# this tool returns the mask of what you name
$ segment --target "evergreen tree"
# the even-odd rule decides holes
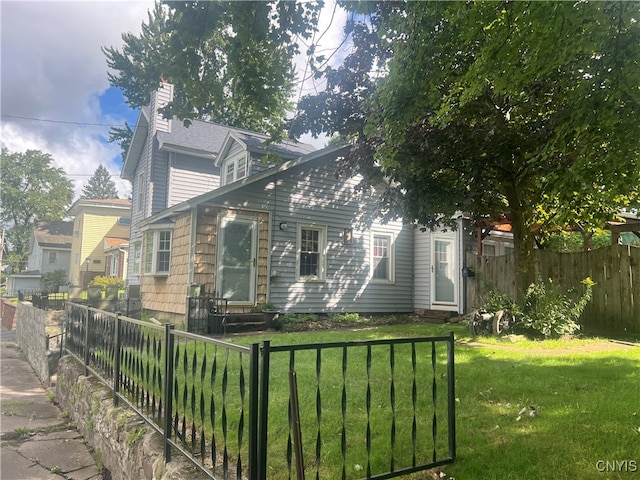
[[[115,183],[114,183],[108,170],[102,164],[94,171],[93,175],[88,182],[83,188],[81,198],[88,199],[117,199],[119,198]]]

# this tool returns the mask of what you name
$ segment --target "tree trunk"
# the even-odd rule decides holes
[[[523,218],[517,216],[512,219],[512,224],[514,243],[514,263],[516,282],[516,299],[519,303],[523,300],[525,292],[529,285],[535,281],[534,240],[532,233],[525,223]]]
[[[512,229],[514,244],[514,265],[516,281],[516,300],[520,303],[523,299],[526,291],[530,284],[535,281],[534,243],[534,237],[527,219],[532,217],[532,215],[526,201],[520,199],[520,193],[517,186],[511,184],[507,189],[507,200],[509,203]]]

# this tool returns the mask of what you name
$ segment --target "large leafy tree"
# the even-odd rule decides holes
[[[388,186],[381,207],[388,216],[398,215],[431,227],[448,224],[459,211],[478,217],[507,214],[513,226],[520,291],[532,280],[533,230],[577,224],[587,229],[601,226],[621,208],[638,198],[640,182],[638,119],[640,111],[640,3],[624,2],[410,2],[382,20],[377,31],[369,20],[358,24],[371,41],[358,43],[352,57],[371,59],[363,68],[345,69],[343,78],[333,84],[330,93],[305,99],[299,128],[321,128],[358,137],[350,159],[351,166],[372,181],[385,180]],[[387,56],[373,88],[368,89],[351,112],[345,112],[338,118],[358,121],[353,124],[331,122],[324,107],[350,90],[349,78],[370,80],[381,51]]]
[[[34,220],[60,220],[64,218],[73,198],[73,186],[71,181],[67,179],[63,170],[52,166],[52,158],[49,154],[36,150],[28,150],[23,153],[14,153],[2,148],[2,174],[0,180],[0,188],[2,196],[2,207],[0,211],[0,219],[3,228],[7,230],[7,243],[9,247],[4,263],[12,266],[14,270],[20,269],[28,254],[30,237]]]
[[[90,199],[117,199],[119,198],[116,186],[108,170],[103,165],[99,165],[96,169],[86,185],[82,189],[81,198]]]
[[[157,89],[162,78],[176,85],[175,98],[163,111],[167,116],[174,115],[183,120],[202,118],[267,133],[278,139],[283,133],[286,113],[291,107],[291,99],[295,77],[293,63],[294,55],[299,52],[299,42],[310,38],[316,24],[320,6],[319,2],[254,1],[250,2],[219,1],[158,2],[142,27],[142,33],[138,36],[128,33],[123,34],[124,46],[120,49],[112,47],[103,48],[109,67],[114,71],[108,75],[111,85],[121,88],[130,106],[137,108],[148,105],[151,93]]]

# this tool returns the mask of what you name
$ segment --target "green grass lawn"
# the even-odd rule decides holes
[[[458,343],[455,350],[457,460],[435,471],[417,474],[410,478],[497,479],[615,479],[640,478],[640,342],[631,347],[599,338],[512,342],[491,337],[471,338],[466,327],[459,324],[438,325],[414,323],[319,331],[231,337],[226,340],[244,345],[269,339],[272,345],[283,345],[406,337],[441,336],[453,331]],[[415,448],[406,418],[413,416],[412,395],[414,371],[411,365],[411,350],[396,346],[394,373],[391,373],[389,348],[374,346],[369,373],[366,367],[366,350],[350,354],[344,381],[341,349],[323,350],[320,373],[316,367],[316,350],[295,353],[295,369],[298,375],[302,430],[307,478],[340,478],[343,460],[339,445],[343,422],[341,397],[344,384],[347,390],[346,426],[347,430],[346,478],[363,478],[368,459],[363,433],[370,423],[373,455],[370,460],[375,473],[387,471],[390,445],[389,378],[395,377],[395,404],[398,419],[394,455],[397,469],[407,465]],[[230,456],[235,456],[241,405],[248,406],[239,394],[239,372],[239,353],[182,340],[176,373],[180,385],[174,403],[175,408],[206,431],[207,439],[214,430],[220,439],[222,425],[227,425]],[[417,407],[419,414],[418,464],[428,460],[432,446],[430,432],[433,411],[429,394],[434,377],[438,385],[438,454],[446,454],[446,362],[444,345],[438,346],[435,376],[430,361],[430,346],[418,351],[416,383],[421,394]],[[269,479],[278,480],[289,476],[285,451],[290,428],[287,415],[289,355],[282,353],[272,356],[269,396]],[[321,468],[315,466],[318,433],[321,440]],[[367,388],[371,391],[371,411],[364,408]],[[318,430],[318,389],[321,396],[321,426]],[[215,418],[210,418],[212,391],[216,401]],[[244,375],[248,377],[248,357],[243,358]],[[246,463],[246,443],[240,448]],[[200,391],[204,391],[206,402],[200,402]],[[226,414],[221,413],[222,401],[226,406]]]
[[[640,346],[612,349],[612,344],[605,339],[584,339],[520,342],[513,344],[486,338],[480,340],[482,346],[456,345],[456,360],[457,458],[455,463],[441,468],[448,479],[623,479],[640,477]],[[368,329],[270,335],[272,344],[282,344],[414,336],[441,335],[452,329],[458,338],[469,340],[468,330],[461,325],[412,324],[377,327]],[[242,337],[233,340],[245,343],[261,340],[266,337]],[[439,478],[432,472],[417,475],[412,478]],[[323,401],[328,412],[336,402],[328,398]]]

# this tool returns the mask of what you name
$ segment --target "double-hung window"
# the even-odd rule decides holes
[[[171,252],[172,230],[150,230],[146,232],[144,263],[144,273],[148,275],[168,275],[170,271]]]
[[[298,224],[297,241],[298,249],[296,271],[298,280],[325,280],[326,276],[326,253],[327,231],[326,226],[310,225]]]
[[[224,161],[222,168],[223,180],[223,184],[226,185],[240,179],[247,177],[249,172],[249,167],[246,152],[242,152],[242,154],[234,156]]]
[[[373,232],[371,238],[371,280],[377,282],[394,282],[395,277],[394,252],[394,241],[392,233]]]
[[[48,263],[51,265],[55,265],[57,262],[57,252],[49,252],[49,256]]]

